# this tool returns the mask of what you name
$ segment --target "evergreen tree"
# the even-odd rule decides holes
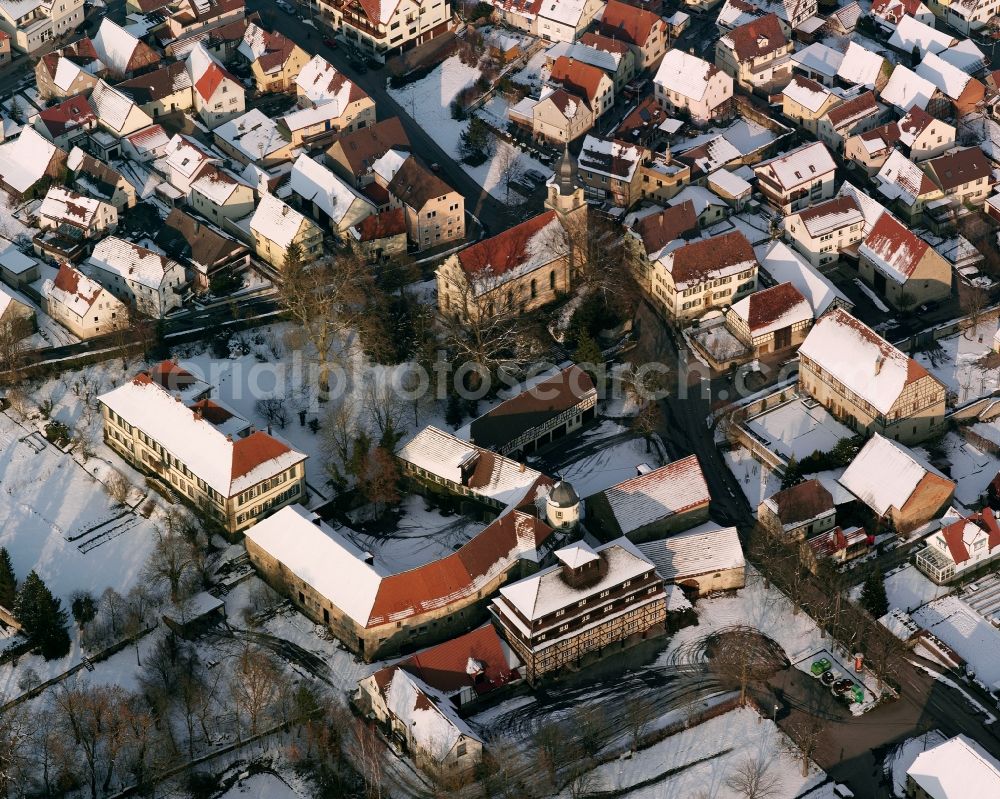
[[[573,360],[584,369],[600,390],[600,385],[605,359],[597,343],[588,332],[584,331],[579,334]]]
[[[0,605],[12,611],[15,603],[17,590],[16,579],[9,553],[5,548],[0,547]]]
[[[861,604],[876,620],[889,612],[889,604],[883,579],[881,573],[877,571],[872,571],[865,580],[860,597]]]
[[[462,404],[459,397],[454,391],[448,394],[445,418],[447,424],[454,428],[459,427],[463,420]]]
[[[292,242],[286,249],[283,270],[284,274],[290,274],[303,265],[303,259],[301,246],[296,242]]]
[[[27,577],[17,595],[14,608],[14,616],[22,626],[24,633],[32,644],[40,649],[42,655],[47,660],[63,657],[69,652],[70,641],[67,629],[68,623],[66,611],[62,609],[60,600],[53,596],[39,576],[33,570]]]

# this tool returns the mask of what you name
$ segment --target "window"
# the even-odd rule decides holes
[[[458,744],[456,748],[456,757],[463,757],[466,753],[466,745],[464,742]]]
[[[530,283],[530,295],[532,299],[537,298],[537,283],[535,279],[532,279]]]
[[[555,270],[551,270],[549,277],[549,282],[550,290],[555,290],[556,286],[556,275]]]

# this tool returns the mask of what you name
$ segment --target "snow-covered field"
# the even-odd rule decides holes
[[[607,792],[630,799],[671,799],[675,797],[711,796],[715,799],[736,799],[747,794],[737,792],[727,784],[737,770],[748,761],[765,765],[767,776],[776,780],[772,799],[792,799],[825,779],[825,773],[811,762],[806,776],[802,776],[801,760],[788,753],[790,742],[772,721],[762,718],[752,709],[736,709],[690,729],[683,731],[631,756],[604,764],[593,772],[593,784],[587,791]],[[652,780],[652,784],[629,791],[629,787]],[[670,773],[662,780],[653,780],[657,775]],[[572,796],[569,788],[560,797]]]
[[[476,81],[481,74],[479,69],[462,63],[458,56],[452,56],[424,78],[399,89],[390,89],[389,92],[405,111],[446,151],[458,161],[460,137],[468,122],[452,119],[450,107],[452,102],[461,90]],[[503,183],[503,174],[512,167],[518,171],[533,169],[549,175],[552,170],[536,160],[531,158],[502,140],[498,139],[494,153],[484,164],[475,167],[465,164],[460,165],[476,182],[498,200],[515,203],[523,198],[515,191],[508,192]]]
[[[1000,687],[1000,660],[997,656],[1000,651],[1000,632],[966,603],[954,596],[947,596],[930,603],[911,614],[914,620],[954,649],[976,671],[976,678],[990,688]]]
[[[920,351],[914,358],[957,395],[959,404],[990,394],[1000,386],[1000,374],[997,369],[984,368],[977,362],[991,350],[993,336],[997,328],[997,319],[980,321],[975,331],[967,331],[937,341],[940,348],[929,353]]]
[[[754,458],[746,448],[740,448],[723,453],[724,460],[740,485],[751,507],[755,511],[762,500],[769,497],[781,489],[781,478]]]
[[[952,589],[934,584],[913,565],[907,565],[890,573],[885,576],[885,585],[890,609],[896,608],[908,612],[912,611],[918,607],[948,594]],[[860,595],[861,585],[854,590]]]
[[[820,405],[809,408],[800,400],[796,399],[748,420],[746,426],[770,444],[769,448],[787,458],[794,456],[799,461],[818,451],[827,453],[842,439],[852,437],[855,433],[839,422]]]

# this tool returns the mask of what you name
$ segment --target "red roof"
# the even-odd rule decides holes
[[[235,441],[233,447],[233,457],[231,478],[235,480],[251,472],[259,466],[282,455],[291,451],[286,445],[266,433],[257,431],[244,438]]]
[[[890,264],[895,269],[907,277],[911,275],[929,248],[927,243],[903,225],[889,213],[883,213],[865,238],[863,244]]]
[[[742,62],[772,53],[789,44],[782,30],[780,21],[776,15],[772,13],[753,20],[732,30],[721,39],[724,44],[729,41],[738,61]]]
[[[235,83],[239,83],[230,73],[213,61],[208,66],[204,72],[198,79],[194,85],[203,99],[208,100],[212,97],[219,86],[223,81],[227,79]]]
[[[595,49],[620,55],[626,54],[630,49],[628,44],[624,41],[607,36],[595,33],[585,33],[579,39],[580,43],[587,45]]]
[[[676,285],[700,281],[712,273],[747,262],[749,268],[756,265],[757,261],[752,247],[744,235],[738,230],[725,234],[689,243],[673,251],[669,256],[672,262],[671,274]]]
[[[617,0],[610,0],[605,7],[600,29],[605,36],[623,39],[633,44],[641,46],[645,44],[656,25],[664,26],[662,20],[658,15]]]
[[[69,130],[74,129],[91,121],[96,121],[96,116],[86,97],[82,95],[77,95],[41,111],[39,115],[48,131],[54,136],[58,136]]]
[[[593,108],[599,96],[601,80],[607,79],[605,73],[597,67],[575,60],[563,55],[556,59],[551,68],[551,80],[559,83],[570,92],[586,99]]]
[[[795,307],[804,303],[808,306],[807,301],[794,285],[786,282],[770,288],[753,293],[748,299],[748,325],[751,333],[769,326]]]
[[[860,527],[854,527],[844,531],[839,526],[820,534],[808,540],[809,545],[817,558],[830,557],[837,553],[860,544],[868,539],[868,535],[865,529]]]
[[[770,499],[777,507],[777,514],[783,525],[793,525],[813,519],[825,513],[833,511],[835,507],[832,495],[818,480],[812,479],[795,485],[774,494]]]
[[[632,230],[641,237],[647,254],[658,252],[669,243],[679,238],[685,233],[698,230],[698,218],[692,201],[686,200],[683,202],[637,220],[632,224]]]
[[[1000,526],[991,507],[985,507],[981,512],[952,523],[942,528],[942,534],[955,563],[959,564],[971,559],[964,539],[965,531],[970,524],[988,535],[988,549],[991,550],[1000,545]]]
[[[878,112],[879,108],[873,91],[868,91],[853,99],[838,105],[828,111],[827,116],[835,128],[849,121],[855,121],[863,117]]]
[[[198,378],[175,362],[168,359],[156,364],[149,372],[149,377],[160,386],[169,390],[183,390],[199,382]]]
[[[992,172],[990,164],[980,147],[966,147],[962,150],[937,157],[927,162],[927,166],[933,173],[942,189],[946,191],[959,187],[972,181],[987,178],[986,187],[990,185]]]
[[[99,288],[95,290],[94,294],[89,297],[79,293],[79,281],[82,276],[80,272],[65,262],[60,265],[60,267],[54,282],[54,286],[60,290],[69,294],[78,296],[90,305],[94,302],[101,292]]]
[[[553,533],[553,529],[540,520],[525,513],[511,512],[495,520],[480,533],[451,555],[410,570],[382,578],[366,627],[372,627],[439,608],[473,595],[478,580],[489,574],[524,543],[537,548]]]
[[[488,269],[494,275],[500,275],[517,268],[526,262],[531,256],[528,247],[532,237],[556,219],[555,211],[549,210],[527,220],[492,237],[479,242],[459,252],[458,259],[463,270],[468,274],[477,274]],[[554,251],[552,261],[560,256]]]
[[[406,228],[404,212],[402,208],[395,208],[384,212],[366,217],[357,227],[360,241],[366,242],[406,233]]]
[[[206,398],[198,401],[189,406],[197,415],[215,425],[221,425],[234,417],[230,411],[211,400]]]

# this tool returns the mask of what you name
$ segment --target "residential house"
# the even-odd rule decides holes
[[[836,525],[836,507],[832,494],[819,480],[810,479],[777,492],[761,502],[756,510],[759,524],[772,535],[779,537],[788,542],[807,539],[834,529]]]
[[[839,83],[848,86],[856,86],[880,91],[888,80],[892,71],[892,65],[881,55],[866,48],[862,45],[855,41],[850,41],[836,76]]]
[[[166,177],[170,184],[174,187],[185,197],[190,196],[192,183],[209,167],[221,163],[218,155],[195,138],[177,133],[170,141],[164,154],[158,163],[158,168]]]
[[[66,165],[66,153],[55,145],[47,140],[32,127],[26,126],[20,132],[17,138],[3,142],[0,146],[0,187],[17,198],[29,195],[37,189],[45,190],[50,182],[63,176]]]
[[[986,91],[985,85],[962,69],[949,63],[944,58],[929,52],[916,68],[916,74],[932,83],[936,88],[951,104],[951,110],[957,119],[975,111],[984,103]],[[934,116],[945,116],[941,109],[934,109]]]
[[[864,217],[853,198],[848,196],[841,196],[817,204],[782,219],[783,236],[816,268],[838,260],[841,251],[855,246],[862,240],[864,233]]]
[[[881,522],[891,524],[898,533],[904,534],[937,517],[952,499],[956,484],[918,457],[911,449],[876,432],[867,442],[839,479],[840,483],[873,511]]]
[[[933,83],[917,74],[903,64],[897,64],[888,81],[880,92],[880,98],[883,102],[896,107],[904,114],[913,108],[928,109],[936,96],[940,96],[937,89]]]
[[[35,310],[29,305],[17,299],[6,290],[0,286],[0,330],[9,339],[16,341],[31,335],[37,327]]]
[[[605,3],[600,0],[561,0],[557,2],[543,0],[539,5],[532,32],[535,35],[553,41],[573,41],[579,37],[605,8]]]
[[[825,29],[836,36],[849,36],[855,32],[859,20],[864,16],[864,12],[859,2],[853,0],[835,11],[827,17]]]
[[[777,16],[770,13],[733,29],[716,41],[715,64],[733,78],[739,86],[750,92],[756,91],[766,95],[788,84],[792,75],[792,63],[789,57],[793,48],[792,43],[786,39]]]
[[[920,21],[911,16],[903,16],[887,41],[890,46],[909,57],[916,49],[918,55],[922,58],[928,53],[940,53],[953,45],[958,43],[958,39],[943,30],[936,30],[933,26]]]
[[[114,206],[120,216],[127,209],[135,206],[137,200],[135,187],[118,172],[97,159],[87,154],[79,147],[74,147],[69,153],[66,165],[71,174],[70,180],[79,190]]]
[[[639,199],[639,193],[642,182],[639,166],[648,154],[644,147],[623,142],[603,140],[588,134],[585,138],[577,162],[579,178],[588,199],[606,201],[623,208],[628,208]]]
[[[374,125],[376,113],[375,103],[366,92],[317,54],[304,66],[294,79],[299,108],[304,111],[312,109],[316,115],[323,109],[324,130],[335,132],[352,132]]]
[[[121,152],[130,159],[140,164],[147,164],[162,156],[166,151],[171,138],[160,124],[154,124],[142,130],[124,137],[121,141]]]
[[[216,144],[227,156],[244,165],[255,164],[259,167],[266,168],[291,160],[294,147],[282,132],[278,124],[257,108],[253,108],[241,116],[223,123],[212,131]]]
[[[758,262],[750,244],[740,231],[731,232],[687,243],[661,255],[652,266],[652,293],[668,319],[684,327],[709,310],[729,306],[743,295],[756,289]]]
[[[245,90],[240,80],[225,69],[200,43],[192,49],[186,61],[186,66],[193,88],[194,110],[209,129],[213,129],[226,122],[241,116],[245,110]]]
[[[555,375],[538,382],[519,394],[502,402],[494,408],[471,422],[469,429],[469,443],[520,459],[578,430],[596,416],[597,392],[592,378],[580,366],[572,365],[561,370]]]
[[[713,120],[729,118],[732,114],[733,78],[709,62],[676,49],[668,51],[661,61],[654,78],[656,96],[664,107],[687,114],[695,124],[706,124]]]
[[[744,0],[725,0],[718,14],[715,24],[721,36],[739,26],[765,15],[763,11],[751,2]],[[694,4],[687,2],[689,6]]]
[[[21,0],[17,2],[8,0],[0,4],[0,30],[7,34],[14,48],[25,53],[33,53],[43,47],[49,42],[72,32],[84,19],[84,0],[67,0],[57,3],[46,0]]]
[[[35,117],[34,126],[37,131],[61,149],[69,151],[77,140],[83,138],[97,126],[97,117],[86,98],[82,96],[75,96],[44,109]]]
[[[918,443],[935,434],[943,423],[946,399],[946,387],[918,364],[841,308],[836,308],[818,319],[799,350],[799,388],[819,402],[837,418],[855,431],[884,435],[906,443]]]
[[[414,0],[389,0],[385,3],[359,3],[352,0],[318,0],[318,17],[322,25],[339,32],[349,42],[359,47],[364,51],[384,57],[402,53],[453,29],[452,8],[448,3],[427,6]]]
[[[98,117],[99,126],[107,131],[115,140],[147,128],[153,124],[153,119],[128,96],[109,85],[103,79],[98,81],[90,97],[91,104]]]
[[[896,146],[900,139],[899,123],[892,122],[849,137],[844,144],[844,158],[849,166],[854,165],[861,167],[869,178],[873,178],[881,169],[892,154],[898,151]]]
[[[982,511],[943,525],[938,531],[927,537],[925,547],[917,552],[916,566],[937,584],[947,584],[982,569],[1000,557],[1000,526],[991,508],[987,505]]]
[[[363,129],[341,134],[326,151],[327,164],[346,181],[358,189],[375,180],[371,171],[372,164],[390,150],[410,150],[410,142],[397,116],[391,117]]]
[[[93,49],[111,77],[123,79],[156,67],[162,60],[161,54],[113,21],[107,16],[103,16],[97,32],[92,38]]]
[[[257,431],[216,400],[206,399],[188,404],[157,383],[147,371],[99,397],[103,417],[105,442],[128,463],[169,487],[183,501],[206,513],[234,536],[280,507],[306,499],[305,454],[295,451],[284,442],[263,431]]]
[[[501,21],[510,27],[529,33],[536,31],[536,21],[538,12],[541,6],[542,0],[485,0],[494,8],[494,12]]]
[[[566,56],[561,56],[554,61],[550,70],[549,80],[585,102],[592,111],[596,120],[610,109],[614,103],[614,86],[610,77],[600,69],[585,63],[578,63]]]
[[[645,215],[637,216],[626,228],[625,246],[630,255],[629,259],[639,284],[648,292],[652,292],[652,265],[668,247],[673,248],[683,245],[682,238],[692,238],[698,234],[698,218],[692,201],[688,200],[681,203]]]
[[[279,32],[268,32],[253,22],[246,26],[243,39],[237,50],[249,63],[257,90],[262,93],[285,92],[292,91],[297,76],[310,59],[309,54],[291,40]]]
[[[815,42],[804,48],[791,54],[792,69],[795,73],[821,84],[826,87],[831,87],[835,85],[837,73],[844,59],[844,53],[819,42]]]
[[[930,212],[936,201],[939,205],[943,197],[943,193],[925,171],[904,156],[901,151],[895,150],[887,159],[874,178],[874,184],[885,198],[895,202],[898,211],[909,223],[913,224],[920,220],[925,210]]]
[[[954,0],[950,3],[946,0],[927,0],[933,14],[960,33],[968,35],[985,27],[996,17],[998,10],[996,4],[987,0]]]
[[[619,483],[586,499],[588,526],[597,531],[606,540],[623,536],[634,544],[659,539],[696,526],[708,520],[710,496],[697,456],[691,455]]]
[[[627,538],[621,538],[594,548],[582,541],[555,551],[557,564],[521,581],[503,587],[489,608],[501,632],[524,665],[526,679],[532,683],[548,673],[580,663],[582,658],[608,654],[662,633],[665,629],[666,595],[663,582],[652,563]]]
[[[186,64],[182,62],[175,62],[118,84],[115,88],[135,102],[147,115],[155,119],[163,115],[191,110],[194,106],[193,83]]]
[[[349,230],[355,245],[367,261],[375,263],[407,254],[407,236],[406,219],[403,208],[391,208],[391,209],[367,216]]]
[[[668,153],[657,153],[640,161],[639,165],[640,179],[640,196],[658,203],[674,204],[688,198],[677,199],[688,189],[700,188],[704,202],[698,201],[697,211],[701,222],[705,221],[703,214],[706,205],[711,204],[717,200],[724,210],[726,204],[710,191],[701,187],[691,186],[692,180],[691,169],[687,164],[675,159]]]
[[[289,247],[295,244],[300,251],[303,261],[308,262],[319,257],[322,250],[323,232],[317,224],[272,194],[263,194],[250,220],[249,227],[256,255],[279,270],[284,267]]]
[[[814,319],[818,319],[831,309],[842,308],[849,312],[853,307],[853,303],[828,279],[820,271],[782,241],[775,241],[764,249],[760,257],[760,267],[777,283],[788,282],[793,284],[809,302],[812,308]]]
[[[57,261],[63,258],[76,261],[83,255],[91,239],[99,238],[117,229],[118,213],[113,205],[74,192],[62,186],[51,186],[36,211],[36,215],[41,232],[34,237],[34,250],[41,255],[48,255]]]
[[[725,327],[757,357],[799,346],[814,322],[811,305],[792,283],[783,283],[775,286],[757,291],[734,303],[725,314]]]
[[[541,93],[539,101],[529,97],[508,108],[508,115],[511,121],[530,130],[537,141],[547,141],[559,144],[565,144],[580,137],[593,127],[595,116],[593,109],[581,98],[562,88],[546,87]]]
[[[371,202],[325,167],[303,153],[295,162],[290,173],[289,189],[296,205],[315,220],[334,233],[342,235],[350,228],[377,211]]]
[[[464,197],[420,163],[416,157],[404,151],[391,150],[372,165],[376,183],[384,188],[388,193],[392,207],[403,207],[405,215],[408,235],[419,251],[439,246],[448,242],[464,239],[465,233],[465,220]]]
[[[211,281],[218,276],[233,277],[250,267],[250,251],[246,246],[181,210],[176,208],[170,212],[156,236],[156,241],[173,259],[190,264],[194,273],[193,286],[196,291],[203,292],[209,289]]]
[[[667,585],[679,586],[695,596],[701,597],[720,591],[731,591],[745,587],[745,561],[738,533],[735,527],[701,530],[690,530],[661,540],[646,542],[638,545],[639,551],[653,563],[658,574]]]
[[[909,16],[916,19],[920,22],[932,26],[934,25],[934,13],[920,0],[874,0],[871,6],[871,14],[875,23],[885,31],[891,33],[905,17]]]
[[[8,239],[0,237],[0,280],[15,289],[19,289],[40,279],[39,264],[37,260],[22,253],[14,243]]]
[[[601,17],[600,32],[603,36],[628,43],[633,53],[638,71],[654,68],[667,50],[667,26],[662,17],[657,14],[617,0],[608,0]]]
[[[582,35],[578,42],[567,45],[555,44],[549,50],[554,53],[557,48],[566,48],[565,54],[603,69],[612,77],[616,93],[620,93],[626,84],[634,78],[638,72],[637,59],[628,42],[596,33],[589,32]]]
[[[181,293],[186,283],[185,271],[181,265],[160,254],[115,236],[109,236],[97,243],[90,256],[83,264],[83,271],[129,305],[145,315],[155,319],[162,318],[170,311],[181,306]]]
[[[838,95],[811,79],[795,75],[781,93],[783,114],[810,133],[818,135],[819,120],[832,108],[842,101]]]
[[[858,249],[860,277],[896,309],[908,310],[926,303],[948,298],[951,294],[952,269],[948,261],[932,247],[888,213],[885,213],[868,233]]]
[[[918,163],[942,154],[954,147],[956,139],[956,128],[948,123],[931,115],[917,107],[913,107],[898,121],[899,133],[899,142],[910,159]]]
[[[946,199],[952,206],[961,204],[975,206],[982,205],[990,194],[994,180],[991,165],[980,148],[972,146],[930,159],[925,166],[927,174],[933,179],[943,192]]]
[[[570,292],[571,285],[569,241],[556,210],[548,210],[515,226],[449,256],[436,271],[438,309],[441,314],[460,319],[490,317],[504,313],[533,311]]]
[[[86,339],[123,329],[129,324],[129,310],[123,303],[100,285],[69,264],[62,263],[54,279],[45,279],[41,291],[43,308],[47,314],[79,338]]]
[[[905,795],[914,799],[961,799],[962,793],[972,786],[986,796],[1000,787],[1000,763],[980,745],[965,735],[960,734],[938,745],[920,752],[913,763],[906,771]]]
[[[872,91],[867,91],[852,99],[832,106],[817,122],[817,136],[835,152],[844,153],[847,138],[857,133],[871,129],[884,121],[887,109],[877,102],[875,95]]]
[[[834,196],[836,164],[823,142],[808,143],[756,166],[754,172],[758,182],[758,187],[770,205],[785,214],[789,214]]]
[[[241,219],[252,213],[255,207],[254,189],[230,171],[211,165],[201,171],[191,185],[190,201],[193,208],[202,216],[221,227],[224,225],[224,220],[233,220]]]
[[[844,529],[839,526],[806,540],[800,548],[801,555],[812,573],[818,573],[820,561],[829,560],[839,565],[863,556],[869,552],[874,541],[874,536],[870,536],[863,527],[855,526]]]
[[[59,50],[55,50],[40,57],[35,67],[35,84],[40,98],[44,100],[64,98],[88,93],[95,87],[99,78],[106,74],[106,68],[97,55],[90,38],[85,37]]]

